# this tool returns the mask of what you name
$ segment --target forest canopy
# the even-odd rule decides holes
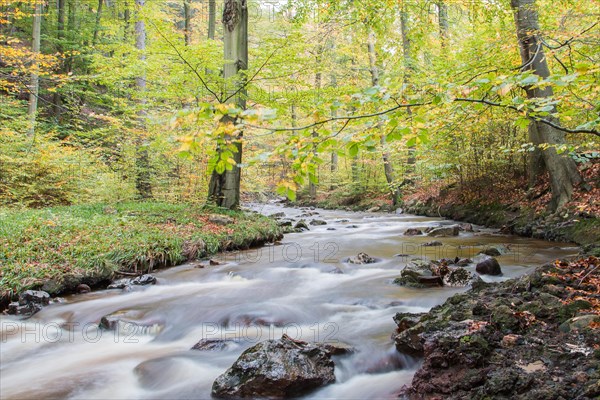
[[[412,190],[487,180],[491,182],[518,181],[531,187],[543,181],[550,188],[549,207],[554,210],[572,200],[574,190],[587,184],[578,165],[598,158],[598,137],[600,133],[600,29],[597,3],[567,0],[311,1],[182,0],[174,1],[128,0],[1,0],[0,9],[0,204],[35,207],[93,202],[117,202],[144,199],[178,202],[213,202],[228,208],[238,208],[241,195],[275,192],[295,200],[297,194],[316,199],[320,193],[341,190],[348,196],[375,191],[396,205]]]

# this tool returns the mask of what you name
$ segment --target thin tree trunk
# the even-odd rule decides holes
[[[38,0],[35,4],[33,21],[32,42],[32,51],[34,56],[34,60],[31,67],[32,71],[30,79],[30,90],[28,111],[29,121],[29,129],[28,134],[33,137],[35,133],[36,118],[38,109],[39,81],[39,76],[38,72],[39,64],[38,57],[40,53],[41,36],[42,0]]]
[[[411,41],[409,33],[409,21],[408,14],[403,3],[400,11],[402,43],[404,64],[404,76],[403,80],[406,85],[409,81],[414,69],[414,65],[411,50],[412,50]],[[407,167],[407,171],[411,172],[416,161],[415,156],[415,147],[411,145],[408,149]],[[407,111],[409,118],[412,116],[412,110],[408,106]]]
[[[208,39],[214,40],[215,36],[216,26],[216,0],[209,0],[208,27]]]
[[[543,159],[549,174],[552,193],[552,199],[549,206],[552,211],[561,207],[571,199],[574,187],[583,181],[574,161],[565,153],[559,155],[554,146],[565,144],[565,134],[561,131],[541,122],[532,121],[536,128],[529,130],[530,136],[533,132],[535,137],[529,137],[534,144],[550,144],[548,148],[542,150]],[[538,14],[535,4],[535,0],[510,0],[515,13],[515,21],[522,62],[525,67],[543,79],[547,78],[550,73],[539,32]],[[531,87],[526,88],[528,99],[541,99],[553,97],[553,90],[551,86]],[[550,116],[557,111],[554,109],[550,111],[550,115],[545,117],[555,123],[559,122],[557,118]]]
[[[309,195],[312,200],[316,199],[317,193],[317,185],[315,182],[316,178],[316,170],[315,175],[311,177],[309,172]],[[320,92],[322,84],[322,75],[320,71],[317,71],[315,75],[315,88],[318,97]],[[313,142],[312,149],[312,153],[316,156],[317,152],[316,145],[316,141],[318,138],[318,133],[315,128],[312,133]],[[316,61],[317,68],[320,68],[320,65],[322,57],[323,48],[319,45],[317,50],[317,54]]]
[[[191,42],[191,7],[190,0],[184,0],[183,2],[184,18],[184,42],[186,46],[189,46]]]
[[[57,38],[58,40],[57,49],[59,53],[63,53],[63,43],[65,27],[65,0],[58,0],[57,5]],[[53,95],[53,114],[60,120],[62,100],[61,94],[57,91]],[[61,63],[61,72],[65,72],[66,67],[66,63]]]
[[[236,83],[229,93],[237,93],[232,99],[240,109],[246,109],[246,100],[245,79],[237,77],[239,71],[248,69],[248,15],[247,0],[225,0],[223,15],[224,49],[224,58],[227,62],[224,66],[224,80],[238,79]],[[218,206],[230,209],[239,208],[240,196],[241,171],[240,167],[242,160],[242,142],[243,132],[239,131],[235,136],[226,136],[226,140],[234,145],[236,149],[233,155],[235,162],[231,170],[226,170],[220,175],[215,169],[212,173],[209,188],[208,200]],[[234,123],[229,116],[224,116],[220,123]]]
[[[449,23],[448,16],[448,7],[446,3],[442,0],[437,2],[438,12],[438,21],[440,34],[441,46],[444,53],[446,49],[448,42]]]
[[[145,107],[146,103],[145,94],[147,88],[145,67],[146,55],[146,33],[145,22],[140,14],[145,4],[145,0],[135,0],[137,15],[135,24],[136,48],[139,53],[138,58],[140,62],[139,74],[136,78],[136,87],[140,95],[138,116],[139,126],[144,130],[146,126],[146,112]],[[141,136],[136,141],[136,172],[135,181],[138,197],[143,200],[150,199],[153,197],[152,191],[151,176],[149,156],[147,145]]]
[[[128,42],[130,30],[130,15],[129,0],[124,0],[124,23],[123,40],[126,44]]]
[[[95,26],[93,34],[92,45],[96,45],[97,41],[100,28],[101,19],[102,11],[104,0],[98,0],[98,3],[96,17]]]

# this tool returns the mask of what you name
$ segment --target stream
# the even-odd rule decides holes
[[[234,362],[243,350],[260,341],[280,338],[283,332],[296,339],[347,344],[357,349],[355,353],[335,359],[337,382],[310,394],[307,398],[341,398],[345,399],[394,398],[399,389],[410,382],[420,362],[396,352],[391,336],[396,327],[392,319],[396,312],[424,312],[465,288],[410,289],[394,285],[392,281],[412,258],[439,258],[472,257],[488,246],[500,246],[507,252],[497,258],[505,274],[500,277],[483,276],[485,281],[500,281],[519,276],[550,260],[577,254],[579,249],[571,245],[497,234],[493,230],[476,227],[476,233],[461,232],[457,237],[402,236],[407,228],[445,225],[454,223],[444,219],[380,213],[316,210],[318,215],[307,217],[307,223],[314,218],[327,221],[327,225],[311,226],[308,232],[289,234],[279,243],[248,251],[220,254],[214,258],[223,264],[201,268],[199,261],[152,273],[159,279],[156,285],[128,291],[108,290],[65,297],[63,302],[52,304],[27,320],[1,315],[0,370],[0,397],[4,399],[59,398],[82,399],[209,399],[212,382]],[[97,324],[104,315],[120,312],[132,324],[123,324],[118,331],[100,330]],[[198,351],[189,349],[202,338],[231,340],[222,351]],[[271,204],[251,206],[267,215],[279,212],[296,219],[304,210]],[[379,260],[376,264],[354,265],[343,261],[359,252],[365,252]],[[445,245],[438,247],[424,247],[420,245],[431,240],[440,240]]]

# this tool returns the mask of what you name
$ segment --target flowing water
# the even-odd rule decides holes
[[[130,291],[108,290],[68,297],[61,303],[52,304],[26,321],[1,315],[0,394],[1,399],[34,398],[107,399],[209,399],[212,381],[233,363],[243,350],[260,341],[281,337],[283,332],[294,338],[325,342],[341,342],[352,346],[357,350],[354,354],[336,359],[336,383],[312,393],[308,398],[391,398],[405,384],[409,383],[419,361],[396,353],[391,336],[396,326],[392,319],[396,312],[424,312],[464,289],[450,288],[410,289],[391,284],[401,269],[413,258],[475,257],[480,250],[490,245],[499,246],[506,252],[498,258],[504,272],[504,276],[484,279],[498,281],[521,275],[551,259],[576,254],[578,249],[570,245],[496,234],[485,228],[474,234],[462,232],[458,237],[437,239],[445,244],[440,247],[421,247],[430,237],[410,237],[401,235],[408,227],[428,227],[453,223],[446,220],[405,215],[317,210],[320,215],[312,217],[328,221],[327,225],[311,227],[309,232],[290,234],[280,243],[250,251],[222,254],[216,258],[224,264],[201,268],[198,261],[155,273],[159,284]],[[223,351],[198,351],[189,349],[202,338],[232,340]],[[97,329],[102,316],[117,312],[128,321],[115,331]],[[254,206],[265,214],[284,212],[294,218],[307,211],[274,205]],[[378,259],[376,264],[352,265],[344,260],[363,251]]]

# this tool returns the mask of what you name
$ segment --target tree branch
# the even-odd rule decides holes
[[[197,77],[200,81],[204,87],[217,101],[222,102],[218,95],[212,90],[210,88],[204,79],[200,74],[196,68],[190,64],[190,63],[183,55],[179,50],[160,30],[153,21],[148,21],[154,28],[157,32],[167,43],[176,53],[180,59]]]

